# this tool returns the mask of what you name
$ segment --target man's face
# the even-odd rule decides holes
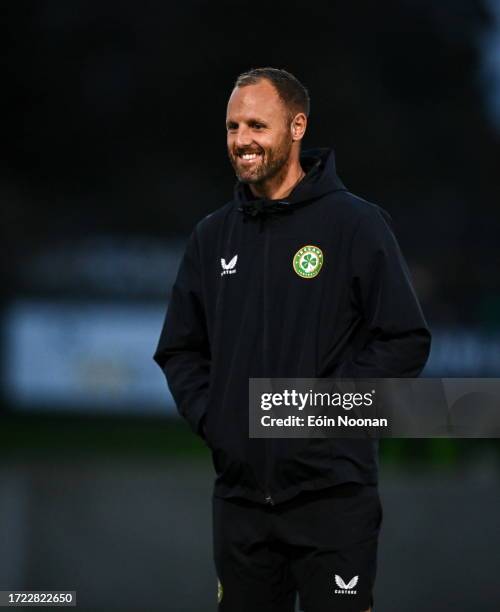
[[[290,117],[284,104],[272,84],[264,79],[255,84],[234,88],[229,100],[226,119],[228,152],[231,163],[239,180],[246,183],[261,183],[275,176],[285,167],[290,158],[293,142],[290,129]]]

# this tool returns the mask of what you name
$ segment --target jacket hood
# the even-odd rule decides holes
[[[326,148],[318,148],[302,151],[300,157],[300,163],[306,174],[288,197],[281,200],[272,200],[255,198],[248,185],[241,182],[236,183],[234,200],[240,204],[238,210],[243,213],[252,217],[265,216],[282,212],[290,212],[295,208],[312,202],[325,194],[347,189],[336,172],[334,149]]]

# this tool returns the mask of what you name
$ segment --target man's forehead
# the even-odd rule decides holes
[[[272,84],[267,80],[263,79],[255,84],[236,87],[232,92],[228,102],[227,111],[227,115],[244,112],[258,113],[262,115],[269,115],[284,110],[284,105],[278,93]]]

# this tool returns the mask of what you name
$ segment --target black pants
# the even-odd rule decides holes
[[[245,500],[213,498],[214,555],[219,584],[219,612],[294,612],[297,591],[302,612],[358,612],[368,609],[373,602],[372,593],[376,572],[377,544],[382,518],[382,510],[376,486],[347,483],[318,491],[302,493],[291,501],[275,506],[259,505]]]

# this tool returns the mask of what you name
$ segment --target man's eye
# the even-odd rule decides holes
[[[253,125],[255,126],[254,127],[257,129],[262,129],[264,126],[261,124],[257,123]]]

